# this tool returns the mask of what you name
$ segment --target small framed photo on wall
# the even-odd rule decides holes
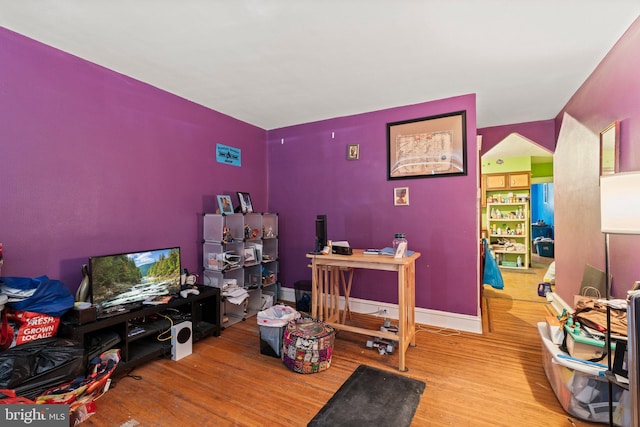
[[[359,144],[348,144],[347,147],[347,160],[355,160],[359,159]]]
[[[394,206],[409,206],[409,188],[407,187],[401,187],[397,188],[394,188]]]

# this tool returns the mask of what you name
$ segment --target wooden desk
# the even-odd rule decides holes
[[[380,255],[364,255],[363,250],[353,249],[353,255],[338,255],[332,254],[322,255],[308,254],[307,258],[311,258],[312,276],[312,317],[324,321],[335,328],[394,341],[398,341],[399,363],[399,371],[406,371],[405,354],[409,345],[415,346],[415,260],[420,257],[420,253],[415,253],[409,257],[397,259],[392,256]],[[354,268],[390,271],[398,271],[398,297],[399,315],[398,334],[346,325],[345,321],[349,310],[349,297]],[[345,300],[345,309],[341,320],[339,299],[341,286]]]

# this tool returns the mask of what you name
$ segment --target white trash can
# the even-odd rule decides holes
[[[283,335],[287,325],[290,320],[294,320],[300,318],[300,313],[291,307],[284,305],[276,305],[257,313],[257,322],[259,326],[260,340],[260,350],[261,354],[280,358],[282,353],[283,339]]]

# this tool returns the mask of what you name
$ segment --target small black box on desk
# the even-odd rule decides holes
[[[93,322],[97,320],[97,312],[95,307],[92,306],[87,308],[81,309],[73,308],[67,311],[64,315],[64,320],[70,323],[78,325],[82,325],[88,323]]]
[[[353,252],[351,247],[343,246],[332,246],[332,252],[333,254],[344,255],[352,255]]]

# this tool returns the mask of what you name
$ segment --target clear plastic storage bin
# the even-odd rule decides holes
[[[239,213],[237,214],[228,215],[208,214],[204,214],[203,225],[203,239],[206,241],[220,242],[232,240],[243,240],[244,236],[244,221],[243,214]],[[225,233],[225,226],[228,231],[228,233]]]
[[[604,375],[606,367],[599,367],[593,364],[572,361],[567,353],[560,350],[558,345],[554,344],[551,340],[546,322],[541,322],[537,324],[542,343],[542,356],[544,369],[548,380],[559,402],[566,412],[580,419],[592,422],[609,423],[608,382]],[[620,426],[628,426],[630,417],[629,404],[629,393],[613,383],[614,424]]]

